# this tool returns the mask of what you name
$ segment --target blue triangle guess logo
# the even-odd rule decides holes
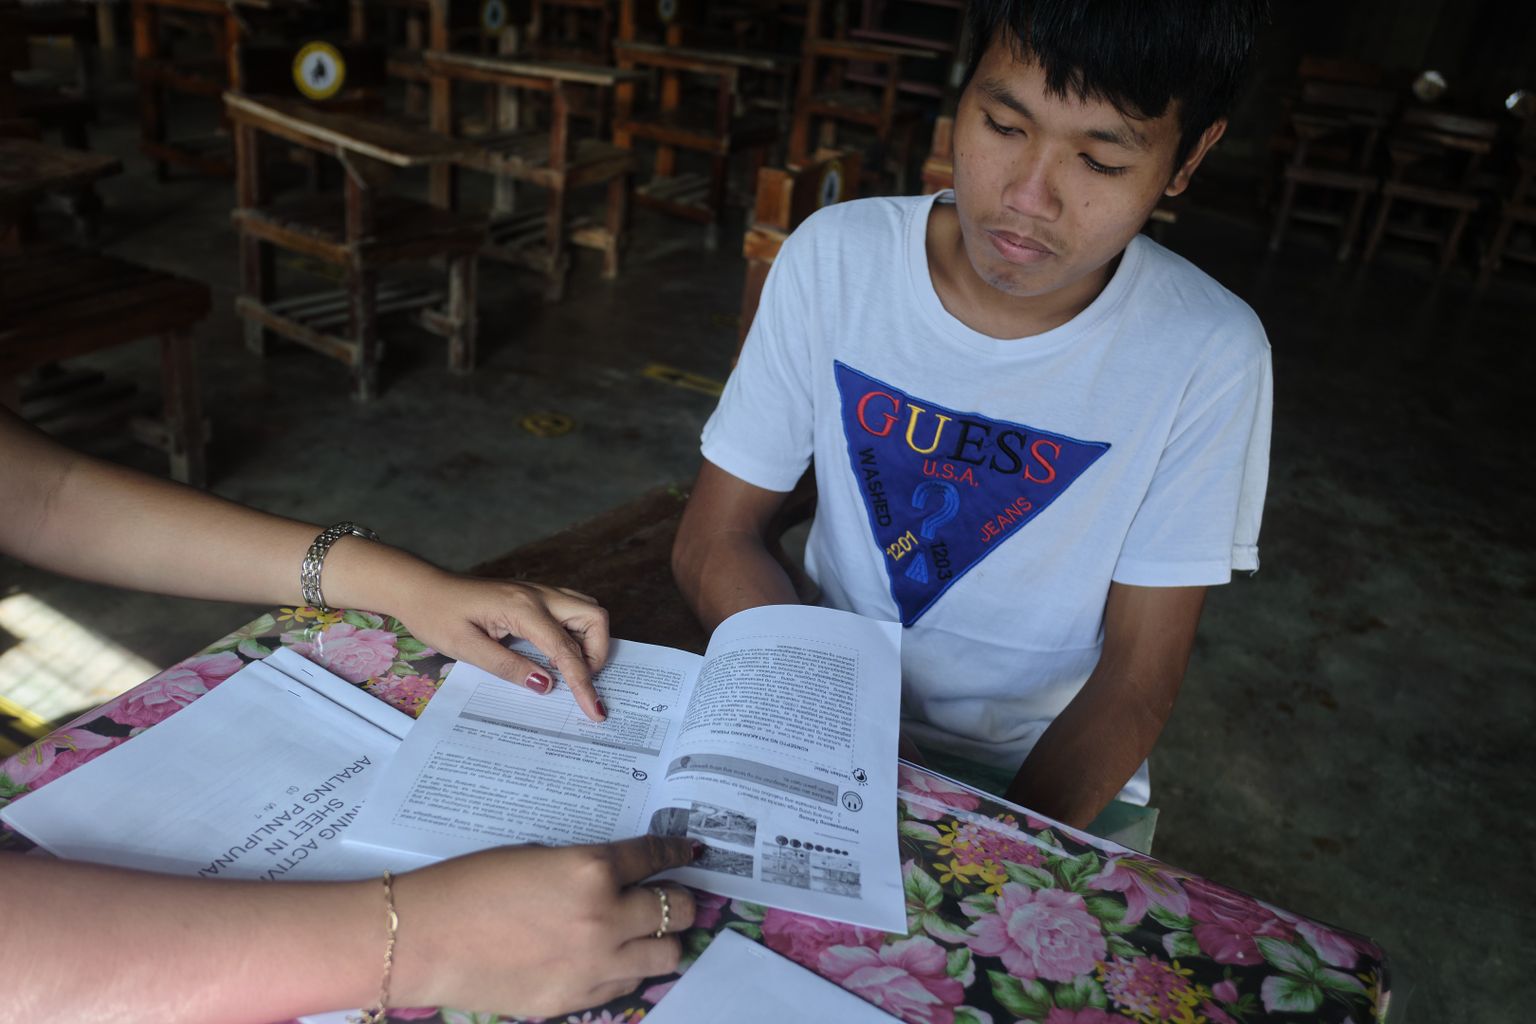
[[[940,407],[837,362],[835,371],[851,468],[860,485],[875,542],[882,549],[891,591],[905,626],[913,625],[952,584],[1052,503],[1111,447],[1108,443],[1083,441],[1020,424]]]

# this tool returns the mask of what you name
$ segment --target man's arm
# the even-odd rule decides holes
[[[1076,827],[1085,826],[1112,800],[1150,752],[1169,718],[1188,663],[1205,595],[1205,587],[1143,587],[1112,583],[1106,604],[1104,645],[1100,660],[1079,693],[1047,729],[1020,768],[1007,793],[1008,799]]]
[[[677,583],[689,605],[707,631],[712,631],[721,621],[738,611],[763,605],[799,603],[799,598],[788,571],[775,555],[776,542],[771,544],[767,534],[775,513],[785,501],[786,493],[763,489],[739,479],[705,459],[684,513],[672,553],[672,570]]]

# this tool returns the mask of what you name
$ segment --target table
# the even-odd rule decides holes
[[[448,340],[450,369],[469,373],[475,363],[477,254],[486,234],[483,217],[459,214],[385,191],[399,169],[440,166],[469,152],[471,144],[437,136],[398,121],[322,106],[286,96],[248,96],[232,92],[224,95],[226,113],[234,129],[236,160],[236,209],[232,216],[238,232],[242,288],[235,309],[244,322],[247,348],[263,355],[266,332],[274,331],[351,367],[354,397],[364,401],[377,395],[382,346],[377,321],[382,312],[413,313],[423,328]],[[341,201],[323,195],[273,201],[260,152],[260,138],[266,134],[338,160],[346,170]],[[330,263],[344,277],[344,288],[276,300],[273,246]],[[385,264],[441,259],[447,266],[446,290],[420,284],[387,287],[379,278]],[[333,333],[345,324],[348,335]]]
[[[250,30],[247,16],[256,13],[274,13],[285,8],[302,9],[303,3],[284,0],[133,0],[132,17],[136,78],[138,82],[142,153],[156,162],[157,179],[166,180],[169,164],[179,164],[210,175],[227,175],[234,170],[226,151],[227,143],[220,135],[172,140],[167,136],[165,92],[201,96],[216,101],[227,90],[241,91],[242,85],[239,46]],[[162,38],[162,22],[174,20],[183,26],[199,25],[211,41],[211,54],[188,59],[169,56],[167,38]]]
[[[0,238],[14,222],[25,223],[31,205],[46,192],[84,189],[97,179],[121,172],[121,162],[116,156],[83,150],[72,149],[24,138],[0,137]]]
[[[620,85],[644,79],[640,72],[588,64],[463,54],[446,51],[448,26],[441,17],[433,18],[432,48],[422,53],[422,66],[431,84],[431,127],[438,134],[452,138],[462,130],[454,99],[457,82],[492,87],[497,128],[475,137],[473,153],[457,164],[492,176],[496,193],[485,255],[535,270],[545,276],[545,299],[555,302],[563,297],[571,261],[566,242],[603,252],[605,279],[617,276],[627,214],[628,180],[634,161],[629,151],[597,137],[577,139],[569,127],[585,95],[593,112],[603,108],[605,95]],[[567,196],[572,189],[600,184],[607,186],[606,211],[601,223],[567,217]],[[516,96],[523,90],[549,98],[547,129],[535,131],[521,129]],[[430,186],[433,203],[452,210],[460,207],[457,167],[435,167]],[[537,186],[548,194],[542,211],[513,212],[511,188],[515,182]]]
[[[700,893],[697,925],[683,936],[686,963],[724,927],[739,931],[914,1024],[1010,1024],[1020,1020],[1062,1024],[1126,1024],[1130,1021],[1232,1024],[1272,1021],[1383,1021],[1388,1007],[1389,977],[1385,953],[1371,941],[1276,908],[1223,886],[1077,832],[912,766],[901,766],[898,819],[910,934],[898,937]],[[0,805],[58,777],[122,742],[134,729],[161,721],[239,669],[282,645],[307,645],[324,633],[324,665],[406,712],[419,716],[451,662],[415,641],[397,620],[356,610],[276,609],[101,707],[92,710],[0,765]],[[639,1020],[676,978],[651,978],[633,994],[591,1011],[557,1019],[574,1024],[626,1024]],[[469,1021],[469,1015],[405,1008],[390,1014],[395,1020]],[[0,848],[26,848],[20,836],[0,833]]]

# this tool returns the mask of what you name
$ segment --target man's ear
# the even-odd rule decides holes
[[[1176,171],[1165,190],[1165,195],[1171,197],[1179,195],[1186,190],[1194,172],[1209,151],[1223,135],[1227,126],[1227,119],[1218,119],[1204,131],[1182,164]]]

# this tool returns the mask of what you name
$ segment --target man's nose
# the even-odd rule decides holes
[[[1012,211],[1028,217],[1052,222],[1060,215],[1062,208],[1058,185],[1058,180],[1064,168],[1065,158],[1059,155],[1032,149],[1010,167],[1011,173],[1003,194],[1004,203]]]

